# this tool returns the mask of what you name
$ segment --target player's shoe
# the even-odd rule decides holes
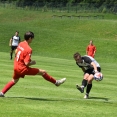
[[[76,88],[82,93],[84,93],[84,86],[80,86],[77,84],[76,83]]]
[[[89,94],[85,94],[84,99],[88,99],[89,98]]]
[[[0,97],[5,97],[3,93],[0,93]]]
[[[62,78],[64,79],[57,80],[55,84],[56,86],[60,86],[62,84],[66,81],[66,78]]]

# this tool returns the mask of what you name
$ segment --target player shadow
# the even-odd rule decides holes
[[[109,100],[109,98],[99,97],[91,97],[88,99],[97,99],[107,101]]]
[[[46,101],[61,101],[57,99],[44,98],[36,98],[32,97],[34,98],[26,97],[24,98],[26,99],[33,100]]]
[[[20,98],[18,99],[22,98],[25,99],[32,100],[45,101],[64,101],[61,99],[54,98],[56,99],[48,98],[42,98],[30,97],[5,97],[6,98]],[[4,97],[3,97],[3,98],[4,98]]]
[[[53,98],[49,97],[51,98],[45,98],[31,97],[5,97],[8,98],[19,98],[20,99],[21,98],[29,100],[33,100],[37,101],[35,100],[40,101],[64,101],[69,102],[74,100],[68,99],[63,99]],[[109,101],[109,98],[99,97],[91,97],[87,100],[92,100],[92,99],[96,100],[94,99],[99,100],[103,100],[107,102]]]

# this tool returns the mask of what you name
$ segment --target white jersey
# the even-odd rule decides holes
[[[96,66],[96,67],[100,67],[99,63],[92,57],[85,55],[86,56],[82,56],[82,58],[83,62],[81,63],[77,63],[76,61],[76,64],[80,67],[84,67],[86,69],[84,70],[91,69],[94,67],[91,65],[91,62],[94,62]]]
[[[12,46],[18,46],[18,45],[20,41],[20,37],[18,36],[13,36],[12,39]]]
[[[92,57],[90,56],[84,55],[88,57],[93,61],[91,62],[94,62],[98,68],[99,67],[100,67],[99,63]]]

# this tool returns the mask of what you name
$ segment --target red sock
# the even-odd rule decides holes
[[[43,77],[44,79],[54,84],[56,83],[56,80],[52,77],[46,73],[43,75]]]
[[[12,81],[11,81],[9,82],[8,82],[4,88],[3,88],[1,92],[4,94],[14,85],[16,84]]]

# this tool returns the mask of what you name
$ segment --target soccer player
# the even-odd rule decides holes
[[[13,53],[16,49],[18,45],[20,42],[19,32],[17,31],[16,30],[14,37],[13,35],[9,42],[9,46],[11,47],[10,58],[12,60]]]
[[[101,72],[101,68],[98,62],[93,58],[89,56],[85,55],[86,56],[81,56],[77,51],[73,56],[75,60],[77,65],[81,68],[84,74],[83,77],[82,84],[80,87],[77,83],[76,88],[82,93],[84,93],[84,89],[86,86],[86,93],[84,97],[86,99],[90,98],[89,97],[89,94],[91,90],[92,86],[92,82],[94,78],[94,74],[97,72]]]
[[[90,39],[90,43],[87,47],[86,49],[86,53],[89,57],[90,56],[94,58],[96,51],[96,47],[97,46],[93,45],[93,41],[91,40]]]
[[[18,45],[17,50],[16,56],[14,60],[14,72],[12,80],[6,84],[4,88],[1,90],[0,97],[4,97],[4,94],[13,86],[18,82],[20,78],[24,78],[26,74],[27,75],[40,75],[46,80],[56,85],[57,86],[58,86],[65,82],[66,80],[66,78],[65,78],[58,80],[55,79],[51,76],[44,70],[36,68],[32,68],[29,66],[37,64],[36,63],[36,61],[35,60],[31,60],[32,50],[30,46],[28,45],[33,41],[34,37],[34,33],[30,31],[28,33],[27,31],[24,35],[24,39],[26,39]]]

